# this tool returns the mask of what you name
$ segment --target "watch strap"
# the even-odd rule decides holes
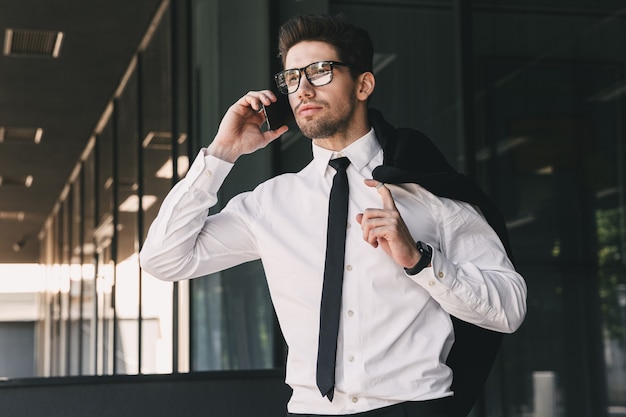
[[[429,265],[432,259],[432,251],[431,247],[424,243],[420,241],[416,242],[416,246],[421,255],[420,259],[416,265],[410,268],[404,268],[406,273],[409,275],[415,275],[422,271],[426,267]]]

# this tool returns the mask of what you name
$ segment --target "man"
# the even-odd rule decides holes
[[[280,92],[287,94],[300,131],[312,140],[314,160],[299,173],[281,175],[233,198],[221,212],[207,217],[207,210],[217,202],[217,191],[238,157],[264,147],[287,131],[287,126],[263,133],[264,114],[259,110],[277,100],[269,90],[249,92],[228,109],[210,146],[199,154],[186,177],[171,190],[149,232],[141,253],[142,267],[156,277],[168,280],[194,278],[259,258],[263,264],[272,300],[288,347],[286,382],[294,389],[287,410],[294,415],[371,415],[453,416],[453,372],[446,363],[455,340],[454,319],[500,333],[515,332],[525,316],[526,286],[507,255],[505,230],[484,195],[464,177],[454,172],[433,145],[415,130],[395,130],[366,105],[376,85],[372,69],[373,48],[367,33],[345,22],[342,17],[300,15],[283,24],[279,36],[279,48],[285,70],[275,76]],[[335,206],[347,205],[347,220],[334,221]],[[329,272],[335,264],[341,272]]]

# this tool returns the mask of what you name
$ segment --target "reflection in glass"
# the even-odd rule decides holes
[[[567,416],[578,416],[582,410],[592,410],[590,415],[602,415],[606,409],[605,398],[614,406],[624,405],[624,371],[616,372],[615,363],[622,364],[624,356],[619,317],[619,285],[626,282],[622,259],[614,256],[623,251],[618,236],[625,236],[618,220],[623,213],[623,193],[620,189],[619,128],[615,123],[620,110],[614,100],[597,100],[598,92],[605,91],[617,82],[618,70],[610,65],[590,62],[566,62],[546,60],[530,66],[511,60],[486,60],[482,69],[488,93],[483,104],[487,126],[484,147],[477,156],[479,171],[503,210],[508,224],[518,268],[529,283],[529,309],[526,321],[518,333],[504,339],[506,373],[498,383],[510,407],[517,411],[551,412],[561,408]]]
[[[96,214],[95,197],[96,180],[95,171],[95,151],[93,147],[84,160],[82,175],[84,186],[82,187],[83,193],[83,222],[82,267],[81,304],[82,308],[81,329],[81,347],[82,354],[79,366],[81,376],[95,374],[95,360],[96,302],[95,276],[96,272],[95,257],[95,242],[94,238]]]

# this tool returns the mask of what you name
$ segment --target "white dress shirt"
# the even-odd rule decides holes
[[[174,187],[165,199],[141,252],[141,266],[153,276],[166,280],[178,280],[202,276],[252,260],[261,259],[272,299],[288,348],[286,381],[294,390],[287,409],[292,413],[351,414],[406,401],[418,401],[449,396],[452,374],[445,362],[454,340],[450,314],[486,328],[502,332],[512,332],[520,325],[525,313],[526,286],[521,276],[515,272],[498,237],[476,210],[468,204],[435,196],[416,184],[388,185],[396,204],[414,239],[423,241],[434,247],[432,265],[415,276],[409,276],[380,248],[374,248],[364,241],[356,216],[367,208],[382,208],[382,200],[376,189],[365,185],[364,181],[383,160],[382,150],[373,130],[338,154],[313,145],[314,160],[300,172],[277,176],[231,199],[221,212],[207,217],[208,209],[216,204],[218,190],[233,165],[201,152],[192,165],[187,176]],[[328,164],[329,159],[345,155],[352,161],[347,170],[350,193],[342,304],[337,352],[335,396],[332,402],[321,396],[315,380],[321,292],[324,266],[328,201],[334,170]]]

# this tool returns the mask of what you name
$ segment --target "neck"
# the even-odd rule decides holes
[[[335,135],[331,137],[327,138],[317,139],[313,139],[313,142],[315,145],[325,149],[338,152],[344,149],[366,134],[370,130],[369,126],[358,132],[356,132],[352,135]]]
[[[316,146],[336,152],[341,151],[369,132],[370,128],[366,112],[362,112],[343,130],[337,132],[330,137],[312,139],[312,141]]]

